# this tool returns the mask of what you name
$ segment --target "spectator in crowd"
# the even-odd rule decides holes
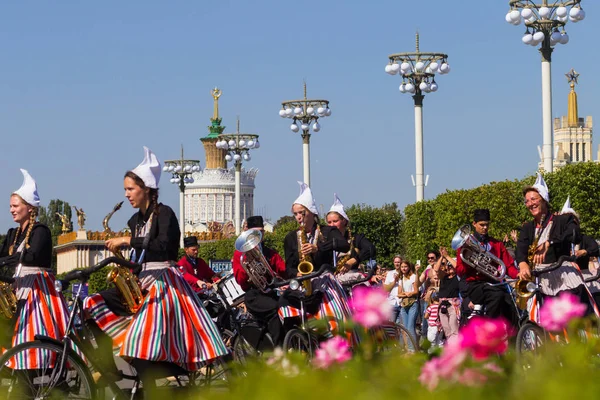
[[[419,280],[416,274],[414,265],[408,261],[403,260],[400,266],[400,273],[398,285],[398,295],[400,306],[400,313],[402,324],[408,331],[416,341],[418,340],[416,335],[415,326],[417,318],[419,302],[418,303],[419,289]],[[415,351],[411,343],[409,343],[409,351]]]
[[[392,314],[391,321],[397,323],[401,323],[400,316],[400,300],[398,297],[398,291],[399,281],[401,276],[400,267],[404,259],[399,255],[395,255],[393,261],[394,269],[387,272],[385,278],[383,285],[384,290],[389,293],[388,298],[389,303],[392,307]]]
[[[443,247],[439,249],[441,255],[434,267],[440,279],[440,289],[438,293],[440,302],[439,311],[440,322],[447,340],[454,336],[458,335],[458,329],[460,312],[459,281],[455,269],[455,261],[449,256],[446,248]]]
[[[433,293],[430,300],[430,304],[427,308],[424,316],[428,321],[427,339],[431,344],[430,351],[437,347],[441,346],[442,338],[442,332],[439,314],[439,299],[437,293]]]

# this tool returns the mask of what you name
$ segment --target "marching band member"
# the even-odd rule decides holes
[[[336,268],[336,277],[342,282],[348,282],[362,278],[362,274],[358,270],[359,265],[375,258],[376,254],[375,246],[362,234],[359,233],[355,234],[351,231],[349,218],[345,212],[344,206],[335,192],[334,195],[334,202],[326,216],[327,224],[337,228],[348,242],[350,247],[349,251],[345,253],[341,252],[334,252],[334,257]]]
[[[10,323],[10,329],[4,329],[2,345],[8,347],[35,340],[35,335],[42,335],[60,339],[64,336],[68,317],[68,309],[63,297],[54,288],[55,279],[51,269],[52,251],[52,241],[50,229],[36,220],[40,203],[36,183],[26,170],[21,169],[24,178],[22,186],[10,196],[10,213],[18,227],[9,229],[0,249],[0,265],[6,271],[14,272],[17,306]],[[39,364],[38,357],[43,356],[38,352],[26,352],[27,359],[16,360],[19,368],[31,368]]]
[[[275,345],[280,345],[283,340],[282,329],[282,324],[278,316],[278,297],[275,291],[263,291],[255,285],[242,265],[246,260],[246,254],[236,250],[233,256],[233,272],[236,281],[245,292],[244,298],[244,302],[248,311],[266,326],[272,338]],[[261,242],[260,249],[266,260],[273,271],[276,275],[283,279],[287,279],[285,263],[280,255],[273,249],[267,247]],[[264,236],[264,224],[262,216],[251,216],[246,220],[248,230],[259,230]],[[255,345],[261,338],[256,338]]]
[[[184,237],[184,247],[185,255],[179,260],[177,264],[184,278],[196,293],[202,293],[212,288],[214,282],[218,281],[218,277],[216,273],[210,269],[209,265],[201,258],[198,257],[198,240],[196,236]]]
[[[351,249],[348,242],[337,228],[329,226],[320,226],[319,223],[317,207],[310,188],[304,182],[298,182],[301,190],[300,194],[292,206],[293,215],[301,227],[298,231],[293,231],[287,234],[284,240],[284,247],[287,276],[298,276],[298,266],[300,262],[300,255],[311,257],[315,272],[324,264],[332,264],[334,251],[347,252]],[[311,282],[315,293],[303,299],[305,310],[319,318],[328,318],[331,330],[335,331],[337,327],[337,320],[344,320],[350,314],[345,293],[338,281],[329,273],[325,273],[319,277],[313,278]],[[300,307],[293,294],[287,291],[280,299],[280,306],[279,315],[283,318],[298,316]],[[306,242],[302,243],[303,232],[306,236]],[[319,292],[323,296],[321,302]]]
[[[528,280],[532,278],[529,262],[531,262],[534,268],[556,262],[561,255],[569,256],[571,252],[571,244],[580,242],[580,231],[573,214],[554,215],[550,212],[549,195],[548,189],[542,176],[538,173],[535,184],[524,188],[523,193],[525,205],[533,217],[532,221],[525,223],[521,229],[517,244],[516,257],[520,269],[519,278]],[[575,263],[565,262],[560,268],[540,275],[540,289],[543,294],[549,296],[555,296],[564,291],[570,292],[579,297],[581,302],[589,305],[588,312],[596,311],[589,292],[585,287],[581,273]],[[529,260],[530,248],[532,246],[532,260]]]
[[[145,297],[140,307],[133,315],[126,309],[115,287],[86,298],[84,307],[97,325],[95,334],[102,354],[106,349],[106,335],[110,336],[119,356],[123,357],[135,367],[146,389],[154,387],[154,379],[161,374],[174,375],[202,368],[202,362],[228,354],[217,328],[193,291],[174,266],[178,251],[180,234],[179,224],[172,208],[158,202],[158,186],[161,170],[160,162],[148,148],[144,147],[145,157],[141,164],[125,174],[124,182],[125,196],[133,207],[139,210],[127,222],[133,236],[106,240],[106,247],[114,252],[124,245],[130,245],[132,249],[132,261],[143,265],[139,278]],[[106,357],[113,357],[109,351]]]
[[[475,269],[465,264],[462,260],[460,256],[462,248],[458,248],[457,253],[456,272],[459,277],[467,283],[465,293],[472,303],[484,305],[486,310],[486,315],[492,318],[503,317],[514,326],[517,326],[518,320],[511,297],[506,288],[499,286],[490,286],[487,282],[497,283],[490,278],[480,273]],[[472,235],[484,249],[501,260],[506,267],[506,274],[512,278],[516,278],[519,272],[516,268],[514,261],[506,249],[502,241],[496,239],[489,236],[488,233],[491,219],[489,209],[476,209],[474,213],[472,225],[475,231]]]

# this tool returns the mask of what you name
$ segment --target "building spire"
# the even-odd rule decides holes
[[[578,108],[577,95],[575,91],[575,85],[578,84],[578,79],[579,75],[573,68],[566,75],[568,82],[570,85],[571,90],[568,96],[568,127],[575,128],[579,126]]]
[[[213,119],[218,119],[219,117],[218,101],[222,94],[222,91],[216,87],[212,90],[211,91],[211,95],[213,96],[214,102],[214,106]]]
[[[419,48],[419,33],[417,29],[416,34],[416,53],[419,53],[420,49]]]

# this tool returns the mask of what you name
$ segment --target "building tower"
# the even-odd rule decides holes
[[[226,152],[216,147],[218,137],[226,127],[221,125],[222,119],[219,115],[219,100],[222,94],[221,90],[215,87],[211,92],[214,102],[213,116],[210,120],[211,124],[208,128],[209,134],[201,139],[205,152],[205,168],[193,174],[194,183],[186,185],[185,196],[186,232],[206,232],[210,230],[209,225],[216,223],[221,226],[233,224],[234,215],[235,193],[235,172],[233,167],[229,168],[225,159]],[[244,219],[253,214],[254,206],[255,177],[259,171],[255,168],[248,169],[242,168],[241,181],[241,217]]]
[[[554,169],[559,168],[567,164],[579,162],[592,161],[592,148],[593,144],[592,131],[593,125],[592,120],[592,116],[588,116],[584,119],[579,117],[577,95],[575,91],[575,86],[578,82],[579,74],[573,68],[566,76],[571,89],[568,98],[568,115],[554,119],[554,134],[555,150]]]

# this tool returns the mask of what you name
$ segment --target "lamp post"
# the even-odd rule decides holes
[[[164,161],[163,171],[172,174],[171,183],[178,185],[180,192],[180,227],[181,231],[180,246],[183,247],[183,242],[185,235],[185,185],[194,182],[192,174],[200,170],[200,164],[199,160],[189,160],[184,159],[184,151],[182,145],[181,150],[181,159],[177,160],[170,160]]]
[[[568,43],[569,39],[564,27],[567,21],[578,22],[585,18],[585,13],[581,8],[581,0],[542,0],[539,4],[534,0],[509,0],[510,9],[505,18],[508,23],[519,25],[524,22],[526,30],[522,39],[523,43],[535,47],[539,44],[542,61],[542,102],[543,136],[542,161],[544,170],[552,173],[553,167],[552,102],[551,73],[551,55],[555,45]]]
[[[241,205],[241,171],[242,161],[250,161],[251,157],[249,151],[253,149],[257,149],[261,146],[258,140],[259,135],[254,134],[240,133],[240,122],[238,117],[237,124],[237,132],[232,134],[225,133],[218,135],[219,139],[216,143],[216,147],[227,151],[225,157],[225,161],[234,161],[235,173],[235,225],[236,235],[240,235],[241,227],[240,211]]]
[[[294,119],[290,129],[294,132],[302,131],[303,147],[303,163],[304,181],[310,188],[310,130],[316,133],[320,131],[321,127],[318,121],[321,118],[330,116],[331,112],[328,100],[316,99],[307,99],[306,81],[304,84],[304,98],[300,100],[292,100],[282,102],[282,109],[280,109],[279,114],[282,118],[287,118]]]
[[[416,37],[416,52],[397,53],[389,56],[389,62],[385,68],[385,72],[391,75],[399,74],[402,79],[399,89],[401,93],[407,93],[412,95],[414,101],[415,121],[415,145],[416,167],[416,202],[424,200],[424,187],[423,124],[423,105],[424,93],[436,92],[438,89],[438,85],[435,80],[435,73],[442,75],[450,72],[450,67],[447,61],[448,55],[441,53],[428,53],[420,52],[419,45],[419,35],[417,32]]]

